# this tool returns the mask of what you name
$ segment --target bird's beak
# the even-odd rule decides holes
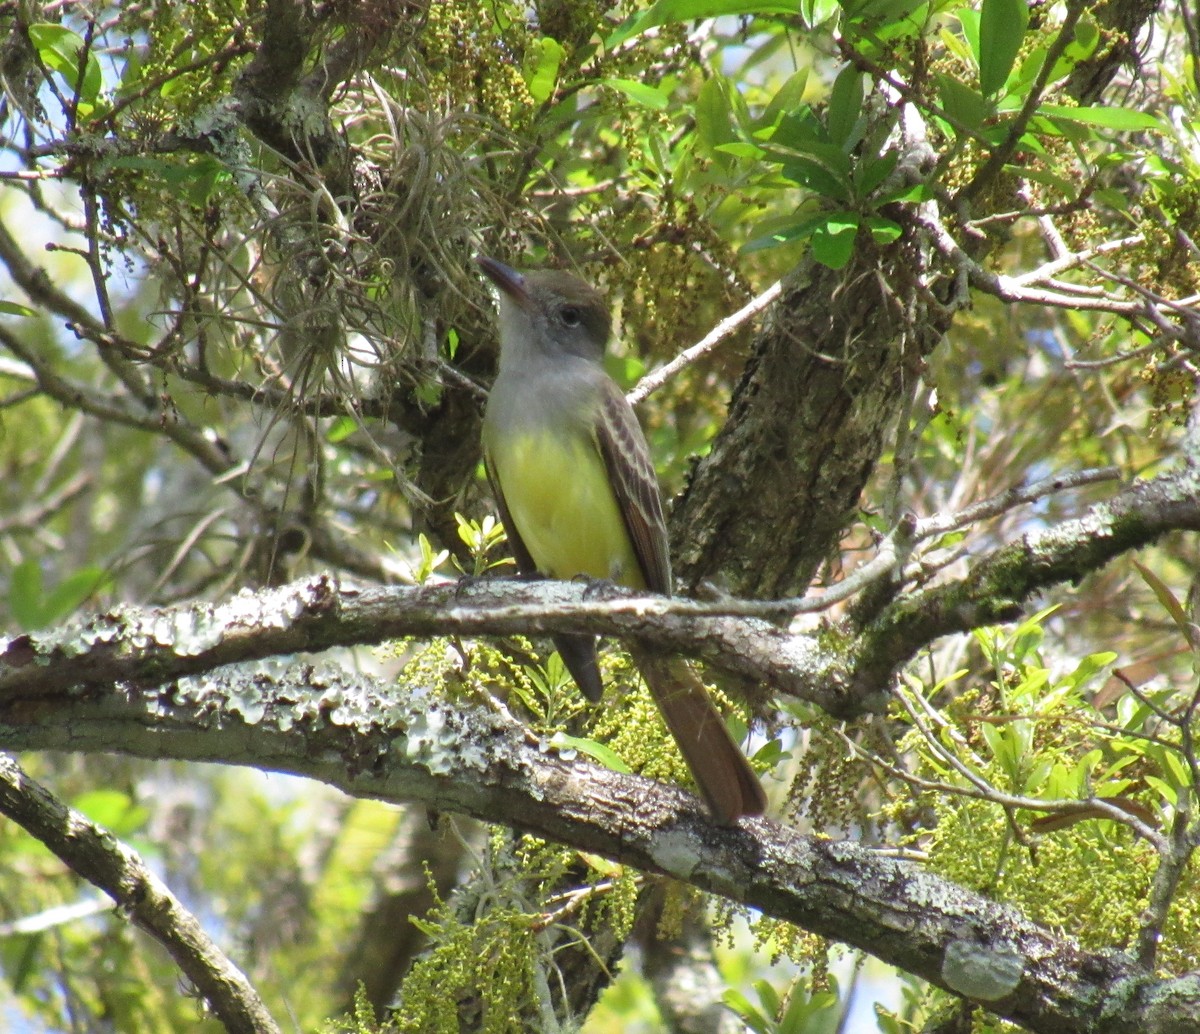
[[[476,260],[487,277],[506,295],[522,308],[528,310],[533,308],[533,301],[528,289],[526,278],[521,273],[502,263],[487,256],[479,255]]]

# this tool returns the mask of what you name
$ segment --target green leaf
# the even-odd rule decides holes
[[[747,1027],[756,1034],[767,1034],[772,1029],[773,1025],[766,1015],[749,1001],[741,992],[733,988],[727,988],[723,994],[723,1001],[725,1005],[735,1012]]]
[[[127,837],[137,832],[146,822],[149,816],[148,808],[135,805],[129,795],[121,791],[112,789],[97,789],[84,792],[72,800],[72,806],[90,820],[104,827],[118,837]]]
[[[543,103],[553,95],[565,50],[559,42],[551,37],[542,37],[533,42],[526,54],[524,77],[531,96],[539,104]]]
[[[828,199],[849,204],[852,194],[849,181],[849,168],[831,170],[828,164],[814,158],[805,156],[798,156],[785,162],[782,167],[781,172],[784,177]]]
[[[1159,119],[1143,112],[1119,107],[1081,107],[1077,108],[1043,103],[1038,109],[1038,113],[1047,117],[1065,122],[1124,131],[1162,130],[1162,124]]]
[[[1152,571],[1134,559],[1133,564],[1143,579],[1150,588],[1182,634],[1186,642],[1192,643],[1194,634],[1192,625],[1182,604],[1168,586]]]
[[[36,310],[22,304],[14,302],[0,301],[0,314],[20,316],[27,317],[36,315]]]
[[[551,741],[551,745],[557,748],[575,750],[593,759],[611,770],[630,775],[631,770],[615,751],[605,745],[593,740],[572,736],[557,731]]]
[[[231,182],[231,175],[223,163],[211,155],[190,156],[182,161],[143,156],[131,155],[114,158],[111,163],[112,169],[127,169],[137,171],[159,180],[166,189],[176,194],[182,194],[196,207],[204,207],[215,190],[221,185]]]
[[[11,571],[9,593],[9,607],[14,619],[19,627],[27,631],[35,630],[41,626],[42,574],[40,564],[32,558],[21,562]]]
[[[979,70],[981,91],[986,96],[994,95],[1003,88],[1013,67],[1028,25],[1029,12],[1026,0],[983,0],[980,16],[979,39]]]
[[[102,81],[100,66],[93,52],[89,50],[82,64],[82,78],[80,57],[85,47],[84,40],[76,33],[60,25],[51,23],[39,23],[28,26],[29,38],[43,63],[48,68],[60,74],[66,82],[71,93],[78,92],[80,103],[88,105],[88,112],[100,92]]]
[[[877,216],[869,216],[864,219],[864,224],[870,232],[875,243],[882,246],[891,244],[901,236],[903,231],[900,225],[889,219]]]
[[[761,159],[765,154],[764,150],[756,144],[743,141],[735,141],[715,146],[715,151],[751,160]]]
[[[980,11],[965,7],[954,13],[961,27],[962,33],[973,56],[977,69],[981,62],[980,33]]]
[[[928,185],[923,183],[919,183],[898,188],[883,195],[876,199],[876,203],[880,205],[899,202],[904,203],[914,203],[926,201],[932,199],[932,191]]]
[[[1111,651],[1102,651],[1085,656],[1068,678],[1068,682],[1076,689],[1080,689],[1088,685],[1101,672],[1117,659],[1118,653]]]
[[[982,95],[952,77],[945,75],[935,75],[940,103],[947,116],[955,121],[951,128],[957,132],[960,126],[965,130],[977,131],[993,110]]]
[[[695,106],[696,134],[702,153],[712,154],[719,145],[739,142],[739,133],[735,127],[732,108],[727,90],[727,81],[721,76],[714,75],[705,82],[700,89]],[[727,165],[729,160],[721,159]]]
[[[822,1013],[829,1013],[838,1007],[839,1001],[837,993],[832,991],[824,991],[813,993],[809,998],[802,984],[798,983],[793,987],[788,1006],[778,1028],[778,1034],[800,1034],[817,1029],[821,1026],[814,1020]]]
[[[649,86],[644,83],[632,80],[615,78],[603,80],[603,84],[624,94],[636,103],[655,110],[665,109],[670,104],[670,98],[666,92],[658,88]]]
[[[818,27],[831,18],[838,12],[839,4],[836,0],[800,0],[800,13],[803,24],[806,28],[811,29]]]
[[[756,980],[753,985],[761,1002],[768,1014],[775,1015],[779,1013],[782,1003],[772,984],[766,980]]]
[[[104,569],[94,566],[83,568],[68,575],[52,590],[45,594],[41,605],[43,626],[47,625],[66,617],[78,608],[84,602],[109,583],[108,573]]]
[[[354,418],[347,416],[340,416],[332,421],[325,435],[327,443],[336,444],[348,439],[358,428],[358,423]]]
[[[814,256],[818,261],[832,269],[841,269],[848,263],[853,251],[853,247],[859,224],[859,217],[853,213],[837,213],[827,217],[819,227],[813,232],[811,244]]]
[[[420,403],[426,406],[435,407],[440,403],[443,391],[443,385],[432,381],[426,381],[415,386],[413,393]]]
[[[859,198],[867,198],[891,174],[897,163],[899,155],[897,151],[891,151],[881,157],[875,158],[863,158],[854,169],[853,177],[856,194]]]
[[[1077,22],[1072,39],[1065,49],[1064,56],[1070,62],[1072,67],[1090,58],[1094,53],[1100,41],[1101,36],[1097,22],[1090,12],[1086,10]]]
[[[768,135],[770,142],[774,145],[799,151],[805,151],[815,144],[828,145],[828,135],[825,127],[815,117],[808,105],[802,105],[795,110],[785,113]]]
[[[796,2],[770,2],[766,0],[659,0],[647,10],[630,17],[604,41],[605,50],[611,50],[632,37],[660,25],[699,20],[727,15],[748,15],[765,14],[796,15]]]
[[[848,65],[836,78],[830,95],[826,121],[829,139],[848,153],[861,137],[862,127],[865,123],[862,112],[864,96],[864,77],[853,65]]]
[[[1159,794],[1169,806],[1174,807],[1178,804],[1178,788],[1172,786],[1164,780],[1154,775],[1146,775],[1144,778],[1145,782]]]
[[[68,575],[52,590],[46,591],[40,565],[36,559],[30,558],[17,565],[11,574],[9,596],[10,609],[18,625],[27,631],[45,627],[66,616],[97,591],[109,580],[106,572],[100,567],[85,567]]]
[[[747,254],[767,249],[810,237],[817,226],[822,225],[826,222],[827,216],[823,214],[798,220],[780,220],[765,221],[760,228],[769,230],[752,239],[741,247],[741,252]]]
[[[757,123],[764,126],[775,126],[783,116],[802,107],[804,103],[804,97],[807,91],[810,73],[808,69],[803,69],[791,75],[776,92],[767,105]]]

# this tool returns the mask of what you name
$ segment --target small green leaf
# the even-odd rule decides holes
[[[41,627],[41,606],[43,579],[40,565],[36,559],[30,558],[19,563],[11,572],[9,592],[9,608],[18,626],[27,631]]]
[[[830,141],[849,151],[860,140],[863,124],[864,77],[853,65],[848,65],[836,78],[829,99],[826,123]]]
[[[533,42],[526,55],[524,77],[531,96],[539,104],[543,103],[553,95],[565,50],[558,41],[550,37],[542,37]]]
[[[977,131],[992,112],[991,107],[979,93],[952,77],[945,75],[935,75],[940,103],[946,114],[952,121],[951,128],[958,132],[959,127],[968,131]]]
[[[1147,775],[1143,777],[1147,784],[1159,793],[1166,803],[1172,807],[1176,806],[1178,802],[1178,789],[1159,777],[1152,775]]]
[[[1075,108],[1067,106],[1044,104],[1038,108],[1038,113],[1050,118],[1083,125],[1126,131],[1162,130],[1162,123],[1158,118],[1142,112],[1120,107],[1083,107]]]
[[[808,150],[813,144],[828,144],[828,135],[825,127],[814,116],[809,106],[803,105],[786,113],[778,120],[769,136],[771,143],[781,147],[803,152]]]
[[[912,203],[922,202],[932,199],[933,193],[928,184],[919,183],[898,188],[894,191],[888,192],[877,199],[877,204],[881,205],[895,202]]]
[[[1133,564],[1143,579],[1150,588],[1186,639],[1191,640],[1191,623],[1183,606],[1169,587],[1152,571],[1134,559]]]
[[[355,419],[349,416],[340,416],[332,421],[326,433],[326,441],[331,444],[337,444],[347,439],[357,430],[359,425]]]
[[[93,52],[89,50],[81,68],[81,58],[85,45],[84,40],[76,33],[60,25],[52,23],[39,23],[28,26],[29,38],[44,65],[62,76],[72,94],[78,91],[80,101],[88,105],[89,110],[99,94],[102,82],[100,66]]]
[[[853,247],[859,224],[859,217],[853,213],[837,213],[826,218],[820,226],[813,232],[811,244],[814,256],[818,261],[832,269],[841,269],[848,263],[853,251]]]
[[[714,75],[702,85],[697,96],[694,112],[697,139],[702,153],[709,154],[722,145],[739,141],[739,135],[733,124],[733,115],[722,76]]]
[[[728,143],[720,144],[715,147],[716,151],[742,158],[754,160],[762,158],[766,152],[760,147],[752,143],[743,141],[735,141]]]
[[[749,241],[739,249],[743,253],[752,253],[810,237],[816,228],[826,222],[827,216],[823,214],[802,219],[793,219],[764,221],[760,229],[767,231]]]
[[[135,804],[128,794],[115,789],[98,789],[83,792],[71,802],[73,807],[94,823],[102,826],[118,837],[128,837],[138,832],[145,824],[149,816],[149,809]]]
[[[830,19],[838,12],[839,4],[836,0],[801,0],[800,7],[800,14],[804,26],[809,29],[813,29],[821,25]]]
[[[827,199],[845,204],[850,203],[852,194],[847,170],[844,176],[841,170],[832,171],[827,164],[807,156],[798,156],[787,161],[782,165],[781,174],[788,179]]]
[[[412,393],[423,406],[435,407],[440,403],[443,391],[443,385],[432,380],[417,384]]]
[[[807,90],[810,74],[808,69],[803,69],[790,76],[776,92],[763,111],[761,116],[757,121],[760,126],[775,126],[783,116],[802,107]]]
[[[782,1004],[777,992],[774,987],[769,981],[760,979],[754,982],[754,987],[764,1008],[769,1015],[778,1015]]]
[[[102,568],[89,565],[64,577],[55,588],[45,594],[41,606],[43,627],[68,616],[89,598],[104,588],[109,581],[106,571]]]
[[[873,241],[879,245],[884,246],[892,243],[902,235],[902,229],[900,225],[889,219],[877,216],[868,216],[862,221],[872,235]]]
[[[739,991],[733,988],[727,988],[723,993],[723,1001],[726,1006],[731,1009],[754,1034],[766,1034],[773,1029],[774,1024],[762,1011],[755,1006]]]
[[[181,93],[187,85],[186,77],[181,75],[169,79],[163,83],[159,90],[160,97],[167,101],[177,94]]]
[[[1013,67],[1028,25],[1029,13],[1027,0],[983,0],[980,16],[979,39],[979,71],[981,92],[986,96],[992,96],[1003,88]]]
[[[856,194],[860,198],[866,198],[875,191],[892,172],[897,164],[899,154],[895,151],[891,151],[886,154],[877,158],[864,157],[855,168],[853,176]]]
[[[638,81],[617,78],[604,80],[603,84],[622,93],[638,104],[656,110],[666,109],[671,100],[665,91]]]
[[[36,310],[22,304],[14,302],[0,301],[0,314],[28,317],[36,315]]]
[[[589,757],[608,768],[614,771],[630,775],[631,770],[615,751],[605,745],[593,740],[571,736],[558,731],[551,740],[551,745],[560,749],[564,748],[577,751]]]
[[[605,40],[605,49],[611,50],[632,37],[660,25],[698,20],[728,15],[776,14],[794,16],[796,12],[796,2],[770,2],[766,0],[659,0],[647,10],[630,17]]]
[[[980,35],[980,11],[965,7],[954,13],[961,27],[963,36],[966,41],[978,69],[981,62]]]

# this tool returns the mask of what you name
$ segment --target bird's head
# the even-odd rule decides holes
[[[601,359],[611,331],[611,318],[603,296],[587,283],[566,272],[551,270],[520,272],[487,256],[480,256],[478,262],[484,272],[500,291],[500,322],[502,351],[514,348],[560,352],[595,361]]]

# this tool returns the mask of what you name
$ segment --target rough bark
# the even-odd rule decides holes
[[[802,594],[821,561],[833,552],[859,504],[860,494],[916,381],[922,359],[936,344],[945,328],[918,306],[915,281],[900,268],[912,264],[912,253],[901,247],[886,258],[865,248],[849,269],[835,272],[808,259],[786,279],[784,289],[754,347],[754,353],[731,400],[727,421],[709,453],[696,467],[684,496],[677,500],[671,518],[679,591],[694,595],[702,582],[713,580],[737,596],[767,598]]]
[[[854,844],[803,835],[767,819],[743,820],[735,829],[715,826],[697,800],[681,790],[546,753],[513,734],[507,720],[492,712],[438,703],[417,688],[402,695],[366,680],[299,666],[281,678],[224,669],[206,677],[172,681],[148,690],[108,683],[0,697],[0,749],[119,751],[133,756],[254,765],[318,779],[352,794],[396,802],[408,801],[500,822],[719,894],[872,954],[1034,1030],[1053,1034],[1184,1034],[1200,1026],[1200,978],[1159,979],[1123,953],[1086,951],[1012,910],[907,864]]]

